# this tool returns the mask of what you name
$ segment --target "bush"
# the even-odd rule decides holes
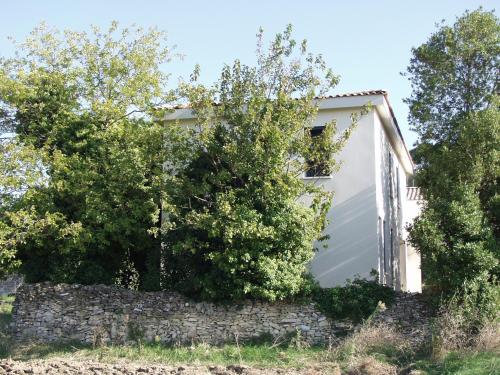
[[[452,192],[448,190],[446,197],[432,197],[427,203],[422,213],[410,227],[410,241],[420,252],[422,259],[422,269],[425,279],[426,285],[445,297],[450,297],[459,291],[463,290],[464,283],[474,280],[493,278],[498,271],[499,248],[493,232],[488,224],[481,206],[479,195],[469,186],[455,186]]]
[[[321,310],[328,316],[337,319],[343,319],[348,318],[355,322],[359,322],[367,318],[374,313],[377,308],[379,301],[387,305],[393,304],[394,296],[394,291],[389,287],[381,285],[375,280],[369,280],[357,278],[352,281],[348,280],[345,286],[341,287],[325,288],[315,288],[313,292],[313,299]]]
[[[275,38],[268,51],[259,47],[257,67],[245,66],[238,61],[224,68],[219,81],[210,88],[194,83],[182,85],[181,89],[195,116],[196,127],[188,127],[169,121],[168,129],[178,129],[180,134],[174,134],[170,145],[183,153],[169,153],[166,187],[170,205],[163,206],[168,221],[164,226],[164,286],[198,298],[220,301],[254,298],[272,301],[292,298],[302,292],[306,282],[307,266],[314,255],[313,242],[321,239],[332,194],[318,185],[306,183],[301,177],[312,167],[331,172],[340,167],[335,156],[342,148],[354,127],[357,118],[353,115],[353,124],[337,135],[335,121],[326,122],[322,135],[312,139],[309,128],[318,110],[314,97],[329,90],[336,81],[319,57],[314,59],[305,53],[305,44],[299,52],[290,27]]]
[[[166,86],[168,74],[162,70],[170,52],[165,45],[163,32],[138,28],[119,28],[115,21],[106,31],[93,28],[91,32],[58,31],[42,24],[33,31],[24,43],[16,44],[16,55],[11,59],[0,58],[0,126],[9,125],[7,130],[17,136],[0,144],[0,273],[16,271],[25,275],[27,283],[44,281],[89,284],[119,284],[130,288],[159,289],[159,281],[151,280],[150,274],[159,274],[160,262],[152,263],[150,254],[158,251],[160,245],[158,237],[163,179],[163,127],[151,118],[159,117],[158,109],[171,100],[170,90]]]
[[[433,326],[432,353],[434,358],[439,359],[444,358],[449,352],[458,351],[477,351],[498,349],[499,343],[498,339],[500,290],[499,286],[486,282],[475,281],[464,285],[463,291],[456,294],[441,306]]]

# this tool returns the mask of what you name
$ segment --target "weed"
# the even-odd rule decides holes
[[[129,321],[128,326],[128,331],[127,336],[128,340],[132,341],[139,345],[141,347],[144,342],[145,333],[144,332],[140,325]]]
[[[101,347],[105,345],[106,341],[107,332],[104,327],[97,327],[92,333],[92,347],[95,348]]]

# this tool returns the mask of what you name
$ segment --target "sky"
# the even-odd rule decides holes
[[[169,46],[176,46],[175,53],[184,57],[173,59],[166,67],[171,76],[171,84],[175,85],[180,77],[188,78],[195,65],[201,65],[201,81],[208,84],[216,81],[224,64],[229,64],[236,58],[247,64],[255,63],[255,36],[260,26],[268,37],[283,30],[288,23],[293,25],[295,39],[307,39],[310,52],[323,54],[328,64],[342,79],[333,94],[374,89],[386,89],[389,93],[389,99],[407,144],[411,147],[418,137],[410,129],[407,121],[408,109],[402,99],[412,94],[409,82],[400,73],[405,71],[411,56],[411,49],[425,42],[432,32],[436,31],[436,23],[444,19],[450,24],[467,9],[473,10],[481,6],[487,10],[491,10],[500,5],[500,0],[411,0],[344,1],[334,0],[254,0],[250,1],[194,0],[173,1],[167,0],[73,0],[69,1],[57,0],[3,0],[0,14],[0,56],[10,56],[15,52],[9,36],[21,42],[37,24],[43,21],[57,29],[88,30],[90,25],[96,25],[106,29],[114,19],[124,26],[135,24],[145,27],[155,26],[167,32]]]

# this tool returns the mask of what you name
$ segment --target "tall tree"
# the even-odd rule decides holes
[[[412,84],[412,95],[406,101],[410,110],[409,120],[418,134],[420,142],[438,143],[442,141],[453,141],[460,131],[460,121],[466,114],[483,109],[488,108],[499,89],[498,75],[499,71],[500,42],[499,40],[500,26],[494,13],[479,9],[472,12],[467,12],[451,26],[442,24],[423,45],[412,49],[412,57],[406,74]]]
[[[115,21],[107,31],[93,28],[91,33],[66,31],[62,34],[43,25],[34,30],[24,43],[17,44],[18,53],[14,58],[2,58],[0,65],[0,81],[1,123],[15,132],[16,137],[6,145],[1,167],[4,176],[13,176],[1,181],[3,191],[15,190],[0,202],[1,253],[12,255],[29,281],[50,280],[60,282],[102,283],[145,284],[158,289],[159,281],[152,283],[145,276],[148,263],[159,265],[159,240],[152,233],[159,225],[159,211],[161,195],[162,133],[161,126],[153,121],[157,108],[170,100],[170,93],[165,90],[167,76],[160,67],[170,59],[163,33],[156,30],[121,29]],[[21,194],[18,189],[26,179],[19,180],[26,170],[27,163],[42,165],[44,183],[25,184]]]
[[[297,294],[306,284],[306,266],[314,254],[313,241],[320,238],[332,196],[316,184],[303,182],[302,177],[307,170],[313,168],[329,173],[338,168],[334,156],[343,146],[354,126],[337,136],[335,122],[326,123],[322,135],[312,139],[310,127],[317,112],[316,96],[321,96],[337,84],[338,78],[326,66],[322,58],[308,53],[305,41],[299,46],[292,37],[292,30],[290,26],[282,33],[278,34],[267,50],[263,45],[261,31],[258,36],[257,66],[251,67],[237,60],[230,66],[225,66],[217,83],[210,88],[196,83],[197,71],[192,82],[182,85],[181,90],[195,116],[195,127],[170,123],[169,128],[183,144],[182,153],[168,152],[181,158],[169,162],[168,196],[172,201],[165,238],[165,286],[199,297],[218,300],[223,299],[264,298],[270,300],[283,299]]]
[[[445,295],[450,295],[463,289],[464,283],[479,281],[489,283],[494,282],[499,274],[499,228],[500,198],[498,186],[500,174],[500,116],[498,108],[498,85],[500,46],[500,23],[494,13],[478,9],[464,14],[451,26],[442,25],[424,44],[414,49],[408,73],[413,90],[412,96],[406,100],[410,108],[409,121],[420,136],[414,153],[418,166],[416,181],[423,190],[426,201],[422,214],[411,227],[410,239],[422,254],[422,268],[426,283]]]

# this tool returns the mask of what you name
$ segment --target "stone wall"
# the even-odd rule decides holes
[[[178,343],[204,342],[212,344],[235,341],[236,337],[242,341],[269,333],[278,340],[300,332],[302,340],[315,344],[325,343],[358,328],[346,321],[334,321],[326,317],[312,304],[272,303],[249,301],[236,305],[220,305],[204,302],[195,302],[175,293],[163,292],[136,292],[116,287],[99,285],[93,286],[42,283],[38,284],[24,284],[18,289],[13,310],[12,334],[19,341],[29,340],[42,342],[65,341],[76,341],[88,343],[129,343],[139,340]],[[419,294],[397,293],[394,304],[371,319],[372,325],[381,323],[394,325],[417,346],[430,339],[430,314]]]
[[[378,315],[374,316],[371,322],[376,325],[380,323],[391,325],[397,327],[400,332],[417,348],[422,344],[429,341],[431,337],[431,312],[428,307],[421,294],[417,293],[409,293],[397,292],[392,306],[380,312]]]
[[[23,279],[21,276],[17,275],[11,275],[6,278],[1,280],[0,281],[0,296],[3,296],[11,294],[15,294],[19,286],[23,283]]]
[[[14,337],[18,340],[32,340],[45,342],[58,341],[76,341],[88,343],[125,343],[140,339],[147,341],[160,341],[166,343],[204,342],[214,344],[230,341],[234,342],[236,334],[241,341],[269,333],[276,338],[283,337],[300,331],[302,339],[311,343],[325,343],[343,327],[341,323],[334,323],[317,310],[313,304],[266,303],[249,301],[236,305],[220,305],[204,302],[195,302],[174,293],[160,292],[136,292],[110,286],[89,286],[41,283],[42,284],[24,284],[19,289],[14,303],[12,328]]]

